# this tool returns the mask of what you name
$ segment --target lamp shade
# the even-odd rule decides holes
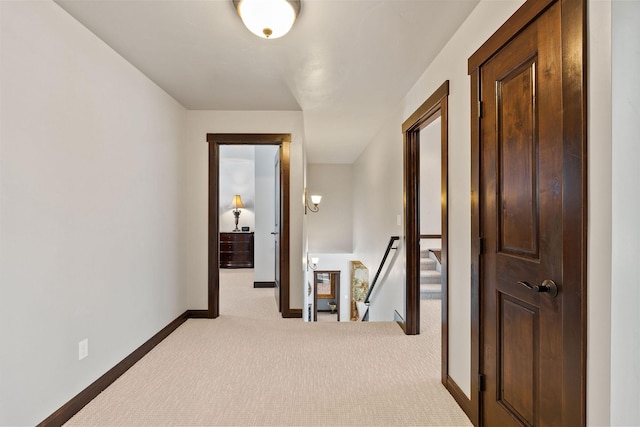
[[[260,37],[272,39],[280,37],[289,32],[295,21],[300,8],[300,0],[233,0],[239,14],[244,24],[251,32]]]
[[[321,202],[322,196],[320,195],[311,195],[311,201],[314,206],[316,206]]]
[[[234,195],[231,203],[231,207],[235,208],[233,209],[243,208],[244,206],[240,195],[236,194],[237,195]]]

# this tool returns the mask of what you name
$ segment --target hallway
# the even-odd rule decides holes
[[[462,426],[471,425],[467,417],[440,383],[439,300],[423,301],[423,335],[407,337],[395,323],[318,322],[305,323],[298,319],[282,319],[276,311],[272,289],[252,289],[253,277],[250,270],[221,270],[221,317],[215,320],[190,319],[69,421],[67,425],[353,425],[385,425]]]

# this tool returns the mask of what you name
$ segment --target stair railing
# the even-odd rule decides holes
[[[378,269],[370,286],[364,301],[364,303],[367,307],[365,314],[362,319],[364,321],[368,321],[369,310],[370,300],[371,296],[380,275],[387,260],[389,254],[392,249],[394,250],[398,248],[392,246],[398,239],[399,241],[399,236],[391,236],[383,257],[381,261]]]

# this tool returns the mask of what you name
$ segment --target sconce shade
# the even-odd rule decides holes
[[[278,38],[288,33],[293,25],[300,10],[300,0],[232,0],[245,26],[253,33],[259,37],[273,39]]]
[[[237,195],[234,195],[231,203],[231,207],[235,208],[233,209],[243,208],[244,206],[240,195],[236,194]]]
[[[307,194],[306,188],[305,187],[304,196],[305,213],[306,215],[308,211],[314,212],[314,213],[319,211],[319,204],[321,200],[322,196],[318,195],[311,195],[310,198]],[[311,205],[308,203],[311,202]]]

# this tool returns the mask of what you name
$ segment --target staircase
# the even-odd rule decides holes
[[[422,250],[420,254],[420,291],[421,299],[441,299],[441,266],[432,250]]]

